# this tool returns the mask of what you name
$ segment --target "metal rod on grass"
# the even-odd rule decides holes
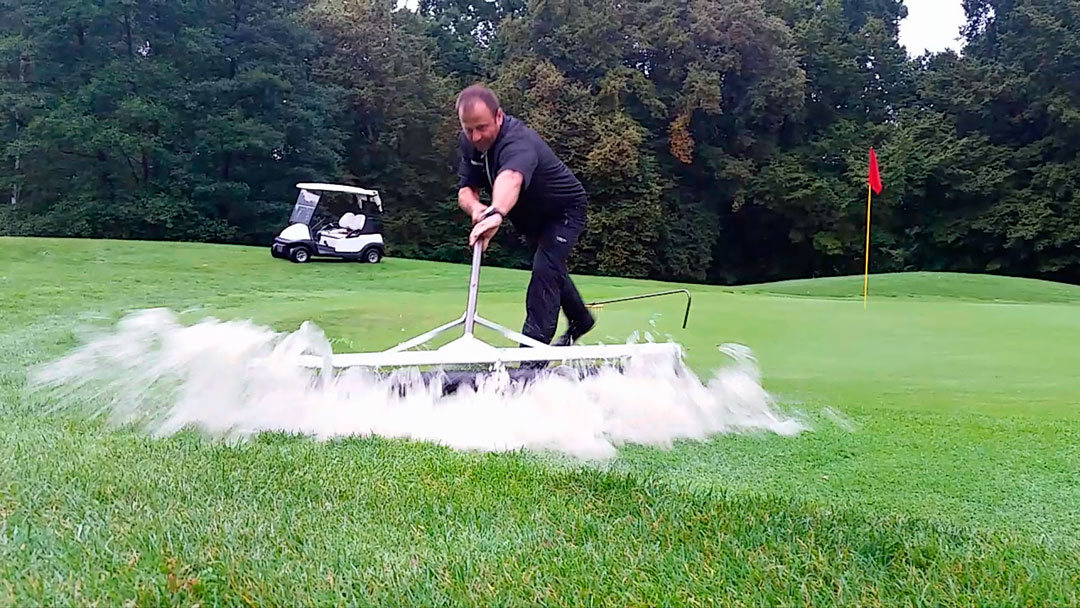
[[[682,293],[686,295],[687,301],[686,309],[684,314],[683,329],[686,328],[691,305],[691,295],[689,291],[685,289],[671,290],[653,293],[595,301],[586,305],[589,307],[600,306],[612,303],[642,299],[647,298]]]

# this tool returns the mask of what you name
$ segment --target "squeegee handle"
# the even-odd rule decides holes
[[[472,335],[476,317],[478,285],[482,251],[482,245],[478,240],[473,247],[472,263],[468,298],[465,319],[465,334]]]

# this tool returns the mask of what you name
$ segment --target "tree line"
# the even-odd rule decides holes
[[[721,283],[862,273],[865,242],[867,167],[870,146],[877,150],[884,190],[873,201],[871,265],[873,271],[941,270],[1000,273],[1080,283],[1080,0],[964,0],[963,51],[909,57],[897,39],[905,8],[899,0],[425,0],[406,10],[388,0],[0,0],[0,189],[0,234],[204,241],[267,245],[286,222],[298,181],[341,181],[378,189],[383,194],[388,254],[434,260],[466,261],[467,221],[456,208],[455,94],[478,80],[495,89],[507,110],[538,130],[587,185],[591,199],[589,229],[572,258],[573,272]],[[529,254],[512,230],[504,230],[486,257],[494,264],[527,266]]]

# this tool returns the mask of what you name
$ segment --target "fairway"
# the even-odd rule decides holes
[[[0,238],[0,517],[0,606],[15,605],[425,605],[904,605],[1077,605],[1080,601],[1080,423],[1080,287],[1013,278],[927,273],[870,276],[870,305],[862,307],[862,276],[737,287],[698,286],[575,276],[586,301],[685,287],[694,295],[688,326],[682,329],[685,300],[677,296],[607,305],[587,341],[623,342],[636,332],[683,344],[691,368],[706,382],[728,359],[716,347],[732,342],[750,347],[779,409],[811,427],[801,434],[735,433],[663,447],[627,445],[611,460],[583,461],[549,452],[466,453],[427,443],[359,437],[324,441],[273,432],[236,446],[209,440],[194,431],[157,439],[67,410],[53,412],[24,390],[28,368],[57,358],[77,346],[86,327],[109,328],[128,311],[165,306],[192,323],[207,316],[250,321],[285,333],[310,320],[325,332],[336,351],[379,350],[457,317],[465,306],[469,267],[390,258],[377,265],[320,261],[299,265],[271,258],[267,249],[198,244]],[[484,267],[480,282],[479,314],[509,327],[520,328],[528,273]]]

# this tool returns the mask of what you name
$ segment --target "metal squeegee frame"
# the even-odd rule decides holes
[[[602,360],[644,355],[681,356],[681,347],[673,343],[657,343],[572,346],[551,346],[483,318],[476,314],[481,252],[481,247],[479,243],[474,246],[466,312],[455,320],[421,334],[383,351],[330,355],[330,365],[335,368],[354,367],[391,367],[460,364],[496,364],[508,362],[545,361]],[[527,348],[498,348],[475,338],[474,331],[476,324],[489,328]],[[464,325],[464,335],[435,350],[413,351],[407,350],[426,343],[459,325]],[[301,363],[307,367],[321,368],[325,363],[324,358],[314,355],[300,356]],[[615,299],[637,299],[649,295]]]
[[[330,356],[330,363],[333,368],[364,367],[376,368],[385,367],[413,367],[445,365],[467,365],[480,364],[491,365],[514,362],[539,361],[565,362],[572,361],[611,360],[630,357],[647,356],[677,357],[682,353],[678,345],[669,343],[644,343],[640,344],[585,345],[581,346],[518,348],[492,348],[472,352],[432,350],[426,351],[382,352],[338,354]],[[301,356],[301,363],[308,367],[322,368],[325,360],[314,355]]]

